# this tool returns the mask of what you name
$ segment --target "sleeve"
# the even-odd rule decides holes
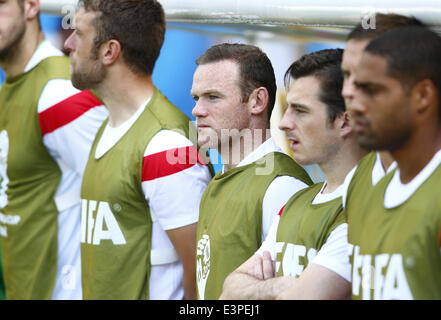
[[[147,147],[144,156],[142,180],[142,188],[149,205],[153,221],[158,221],[163,230],[168,230],[177,228],[197,222],[199,217],[199,206],[202,195],[211,178],[208,167],[199,154],[196,148],[188,138],[176,132],[168,130],[162,130],[152,138]]]
[[[309,186],[302,181],[291,176],[279,176],[274,179],[269,186],[266,191],[264,196],[262,208],[262,240],[265,239],[271,226],[274,219],[277,215],[281,209],[294,194],[299,191]]]
[[[80,91],[73,87],[70,80],[60,79],[55,79],[48,82],[43,90],[38,103],[38,115],[43,142],[48,149],[50,153],[57,161],[61,165],[66,165],[72,169],[81,176],[87,162],[92,143],[101,124],[107,118],[108,114],[107,110],[100,100],[93,95],[90,91]]]
[[[318,264],[338,274],[345,279],[351,283],[351,266],[349,260],[349,247],[347,237],[348,231],[348,227],[347,223],[343,223],[340,225],[331,232],[326,242],[319,251],[311,263]]]
[[[276,215],[270,228],[267,236],[263,242],[261,246],[256,252],[255,254],[262,256],[264,251],[269,251],[274,262],[276,259],[276,246],[277,232],[280,219],[280,215]]]

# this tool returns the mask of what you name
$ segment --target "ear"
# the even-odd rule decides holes
[[[415,111],[418,114],[424,113],[430,106],[435,106],[438,111],[438,102],[439,98],[436,87],[430,79],[425,79],[418,82],[411,90],[411,101]]]
[[[351,117],[348,111],[345,111],[337,117],[335,121],[337,123],[336,124],[340,130],[340,135],[344,138],[345,138],[350,134],[352,133],[353,129],[350,124],[351,120]]]
[[[101,49],[100,47],[100,51],[102,55],[102,61],[105,66],[109,66],[113,64],[117,60],[121,53],[121,46],[118,40],[110,40],[104,43],[103,43]]]
[[[254,115],[259,115],[265,112],[266,112],[268,104],[269,99],[269,95],[267,89],[263,87],[258,87],[260,88],[255,89],[251,94],[248,102],[251,109],[251,114]]]
[[[25,16],[27,20],[31,20],[37,17],[40,9],[40,0],[26,0],[24,4],[24,10]]]

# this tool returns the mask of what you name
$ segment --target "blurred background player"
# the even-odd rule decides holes
[[[210,47],[196,62],[198,66],[195,72],[191,93],[195,100],[193,114],[196,118],[198,130],[198,143],[203,147],[217,149],[222,158],[224,165],[223,170],[216,175],[207,187],[201,201],[197,238],[197,279],[199,299],[219,299],[225,277],[246,260],[257,250],[266,236],[275,215],[292,194],[313,183],[306,172],[277,146],[270,132],[270,118],[275,101],[276,87],[274,72],[272,65],[266,54],[257,47],[250,45],[225,43]]]
[[[39,0],[8,0],[0,2],[0,65],[7,77],[0,91],[0,228],[2,239],[2,260],[7,299],[81,299],[80,226],[80,191],[81,179],[93,138],[107,113],[101,102],[88,91],[79,92],[70,82],[69,60],[45,39],[39,24]]]
[[[342,93],[348,111],[352,113],[351,120],[357,112],[357,106],[354,100],[354,71],[358,64],[364,49],[369,43],[373,39],[387,31],[396,28],[415,25],[416,27],[423,24],[415,18],[396,14],[385,14],[377,13],[375,16],[375,28],[366,28],[360,23],[352,29],[348,36],[346,46],[343,54],[342,69],[344,80]],[[394,168],[392,156],[386,151],[375,152],[375,151],[365,157],[360,163],[356,176],[358,176],[357,180],[364,181],[368,179],[372,181],[372,185],[375,185],[386,173]],[[347,177],[348,181],[352,176],[355,170]],[[352,125],[357,125],[353,122]]]
[[[341,93],[343,78],[341,71],[342,49],[332,49],[315,52],[302,57],[291,65],[286,73],[285,80],[287,88],[287,109],[278,127],[285,131],[296,160],[300,165],[309,165],[317,163],[324,173],[326,180],[298,192],[291,197],[279,214],[271,228],[269,235],[257,253],[228,277],[224,284],[222,299],[344,299],[350,297],[350,267],[347,252],[347,225],[344,218],[341,201],[343,181],[346,175],[365,153],[358,145],[352,130]]]
[[[195,272],[195,240],[200,198],[211,177],[209,168],[190,138],[193,129],[194,138],[197,134],[188,117],[168,101],[154,85],[151,75],[163,43],[165,30],[165,16],[162,6],[155,0],[118,0],[114,1],[86,0],[79,2],[81,6],[75,17],[76,31],[65,41],[65,47],[70,51],[73,83],[77,88],[94,88],[109,109],[109,117],[100,129],[94,142],[84,176],[81,194],[82,200],[82,221],[81,240],[83,282],[83,295],[85,299],[194,299],[196,295]]]
[[[346,207],[349,225],[348,240],[351,245],[352,285],[352,299],[441,299],[441,257],[440,253],[441,205],[438,194],[433,190],[439,190],[441,178],[441,96],[441,37],[423,26],[392,29],[376,38],[366,47],[354,74],[354,104],[358,109],[354,120],[359,144],[366,149],[389,151],[398,168],[387,175],[373,188],[358,188],[348,192]]]

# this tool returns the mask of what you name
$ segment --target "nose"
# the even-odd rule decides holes
[[[342,91],[342,95],[345,100],[346,101],[352,99],[354,94],[354,90],[355,90],[353,78],[350,75],[349,77],[344,79]]]
[[[74,43],[74,35],[75,31],[73,31],[69,37],[65,40],[64,45],[65,50],[69,51],[70,52],[74,51],[75,48]]]
[[[195,105],[192,111],[192,115],[197,118],[204,117],[208,114],[207,113],[205,109],[199,101],[196,101]]]
[[[363,99],[363,94],[361,91],[354,87],[354,89],[350,103],[346,105],[347,110],[351,116],[364,114],[366,111],[366,103]]]
[[[294,122],[291,116],[290,117],[291,113],[289,106],[288,108],[283,115],[283,116],[280,122],[279,123],[278,128],[283,131],[285,131],[292,130],[294,126]]]
[[[342,94],[343,98],[344,98],[347,111],[352,114],[356,113],[360,113],[364,112],[365,109],[363,105],[360,100],[361,98],[359,90],[355,87],[354,80],[353,76],[348,76],[350,77],[345,78],[343,83]]]

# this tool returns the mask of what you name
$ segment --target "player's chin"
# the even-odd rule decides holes
[[[371,135],[358,133],[357,135],[357,139],[358,145],[364,149],[369,150],[379,150],[382,146],[381,142],[372,137]]]
[[[198,145],[202,148],[207,149],[211,149],[215,148],[216,144],[212,142],[212,140],[209,135],[203,135],[199,134],[198,137]]]

